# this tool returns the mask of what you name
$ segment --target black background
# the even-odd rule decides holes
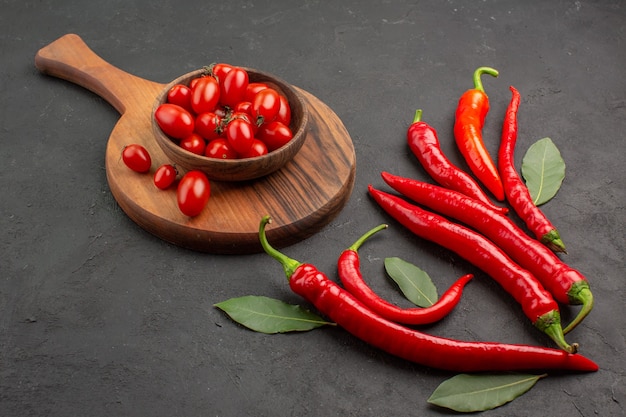
[[[454,163],[464,166],[451,138],[454,109],[460,93],[471,87],[472,71],[482,65],[499,69],[499,78],[483,77],[492,104],[485,128],[485,140],[492,153],[497,150],[502,118],[513,85],[522,93],[517,167],[526,149],[539,138],[552,137],[567,165],[566,178],[557,196],[542,208],[559,229],[570,253],[562,258],[589,277],[597,303],[593,313],[567,338],[601,366],[596,374],[552,374],[511,404],[483,414],[498,416],[615,416],[625,414],[624,311],[626,184],[624,173],[626,104],[626,12],[623,1],[227,1],[0,1],[0,130],[2,149],[0,156],[0,416],[396,416],[450,414],[425,402],[440,383],[453,375],[402,361],[368,346],[336,327],[298,334],[264,335],[240,328],[212,305],[241,295],[264,295],[300,305],[303,300],[291,293],[279,264],[266,255],[222,256],[193,252],[171,245],[142,230],[125,215],[109,192],[104,169],[105,143],[119,116],[107,102],[79,86],[38,73],[32,61],[38,49],[67,33],[77,33],[104,60],[132,74],[161,83],[212,62],[221,61],[269,71],[315,95],[339,114],[353,140],[357,157],[356,185],[345,209],[317,235],[283,250],[291,257],[313,263],[336,279],[336,257],[367,229],[386,221],[392,226],[362,247],[363,270],[374,288],[387,299],[407,305],[383,272],[382,259],[396,255],[426,270],[441,291],[466,272],[476,273],[457,309],[441,323],[423,329],[429,333],[466,340],[552,345],[523,315],[520,308],[491,279],[450,252],[410,235],[381,211],[366,194],[367,183],[386,189],[378,174],[383,171],[429,180],[405,144],[405,133],[416,108],[424,109],[424,119],[438,130],[443,149]],[[563,307],[564,319],[571,318],[576,308]]]

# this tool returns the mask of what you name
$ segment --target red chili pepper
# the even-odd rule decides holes
[[[418,364],[435,368],[459,372],[504,371],[550,369],[578,371],[598,371],[598,364],[579,354],[571,354],[562,350],[518,344],[506,344],[490,342],[477,342],[461,341],[429,335],[387,320],[373,312],[311,264],[302,263],[283,254],[270,246],[265,234],[265,226],[270,220],[268,215],[261,220],[259,234],[261,244],[266,252],[282,264],[292,290],[312,304],[322,313],[354,336],[388,353]]]
[[[506,213],[508,208],[494,205],[483,191],[479,185],[470,175],[453,164],[442,152],[436,130],[421,120],[422,110],[417,110],[413,122],[408,129],[407,134],[407,141],[411,150],[429,175],[440,184],[448,188],[456,190],[481,201],[490,206],[494,210]]]
[[[431,306],[423,308],[401,308],[380,297],[367,285],[360,271],[360,259],[357,251],[369,237],[388,226],[384,224],[369,231],[342,253],[338,261],[338,275],[346,290],[353,295],[370,309],[384,318],[397,323],[412,325],[419,325],[430,324],[440,320],[447,316],[460,301],[465,285],[474,277],[470,273],[460,278]]]
[[[369,191],[375,200],[386,212],[416,235],[434,242],[453,251],[492,277],[520,304],[525,314],[536,327],[551,337],[558,346],[571,353],[576,353],[577,344],[570,345],[565,341],[561,325],[558,305],[551,295],[531,273],[517,264],[502,250],[482,235],[433,213],[424,210],[396,196],[374,189],[370,184]]]
[[[482,130],[486,116],[489,110],[489,97],[485,94],[480,77],[483,73],[498,77],[498,71],[488,67],[480,67],[474,73],[474,89],[467,90],[461,97],[458,104],[455,117],[454,132],[457,145],[472,172],[499,201],[505,200],[502,182],[500,176],[492,159],[483,142]]]
[[[577,317],[564,329],[565,335],[579,324],[593,308],[593,296],[587,279],[578,271],[570,267],[544,245],[529,236],[508,217],[494,212],[487,206],[458,192],[415,180],[396,176],[383,171],[382,176],[385,182],[394,189],[414,201],[442,214],[456,219],[466,224],[493,241],[524,268],[531,272],[556,299],[563,304],[583,305]]]
[[[503,181],[505,194],[508,202],[538,240],[545,244],[555,252],[566,252],[565,246],[557,230],[544,214],[534,203],[528,189],[516,171],[514,163],[514,151],[517,138],[518,129],[517,114],[520,102],[520,94],[515,88],[511,86],[512,97],[506,112],[503,126],[502,137],[498,157],[498,167]]]

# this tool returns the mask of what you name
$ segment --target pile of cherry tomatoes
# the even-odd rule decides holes
[[[163,132],[183,148],[195,154],[213,158],[230,159],[250,158],[264,155],[283,146],[291,140],[293,135],[289,126],[291,121],[291,109],[286,98],[270,85],[259,82],[250,82],[248,72],[243,68],[223,63],[217,63],[205,68],[205,74],[191,80],[188,85],[176,84],[168,91],[166,101],[157,108],[154,115],[157,123]]]
[[[247,71],[243,68],[223,63],[217,63],[205,68],[205,74],[191,80],[188,85],[176,84],[168,91],[166,101],[155,110],[155,120],[163,132],[185,149],[195,154],[212,158],[235,159],[262,156],[283,146],[291,140],[293,135],[289,126],[291,121],[291,109],[286,98],[267,83],[250,82]],[[198,170],[190,170],[182,177],[176,186],[178,206],[182,213],[191,217],[199,215],[207,204],[210,196],[210,184],[206,175]],[[122,158],[127,167],[138,173],[149,173],[152,161],[148,151],[140,144],[129,144],[122,150]],[[171,164],[162,164],[154,173],[153,182],[158,189],[165,190],[175,186],[179,171]]]

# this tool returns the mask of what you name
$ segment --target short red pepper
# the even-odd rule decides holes
[[[517,114],[521,99],[518,91],[511,86],[512,97],[507,109],[503,125],[501,141],[498,156],[498,168],[503,181],[506,198],[515,211],[537,238],[551,249],[557,252],[566,252],[565,246],[558,231],[545,215],[534,203],[528,189],[516,171],[514,163],[514,152],[518,131]]]
[[[429,335],[384,319],[370,310],[353,296],[312,265],[293,260],[270,246],[265,234],[265,227],[270,220],[268,215],[260,221],[259,236],[263,250],[282,264],[292,290],[312,304],[322,313],[354,336],[388,353],[418,364],[440,369],[461,372],[534,370],[564,370],[589,372],[598,370],[598,365],[589,359],[579,354],[571,354],[562,350],[518,344],[506,344],[490,342],[477,342],[461,341]]]
[[[560,347],[566,351],[573,353],[577,351],[578,344],[570,345],[565,341],[561,325],[559,308],[552,296],[528,270],[522,268],[497,246],[481,234],[448,220],[443,217],[415,206],[396,196],[377,190],[370,185],[369,192],[376,202],[391,216],[416,235],[434,242],[453,251],[492,277],[520,304],[524,313],[536,327],[548,335]]]
[[[340,255],[338,262],[338,274],[342,283],[347,290],[370,309],[384,318],[399,323],[411,325],[419,325],[430,324],[440,320],[447,316],[460,301],[465,285],[473,278],[473,274],[467,274],[458,279],[433,305],[423,308],[416,307],[412,308],[402,308],[387,301],[376,294],[367,284],[363,278],[360,268],[360,258],[357,251],[360,247],[370,236],[387,227],[387,225],[380,225],[366,233]]]
[[[498,77],[498,71],[488,67],[480,67],[474,73],[474,88],[466,91],[460,98],[455,115],[454,133],[457,145],[472,172],[499,201],[505,200],[502,182],[497,169],[483,141],[482,129],[489,109],[489,102],[488,97],[485,93],[480,78],[483,73]]]
[[[407,141],[411,150],[427,173],[438,183],[448,188],[454,189],[483,202],[493,208],[494,210],[506,213],[508,208],[494,205],[484,192],[476,181],[467,173],[453,164],[442,152],[436,130],[421,119],[422,110],[417,110],[413,122],[409,127],[407,133]]]

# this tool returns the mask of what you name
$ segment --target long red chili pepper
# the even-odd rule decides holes
[[[480,78],[483,73],[498,77],[498,71],[488,67],[480,67],[473,73],[474,88],[466,91],[460,98],[455,115],[454,133],[457,145],[472,172],[499,201],[505,200],[502,182],[497,169],[483,141],[482,129],[489,109],[489,101],[484,89]]]
[[[483,234],[501,248],[525,269],[529,270],[558,301],[564,304],[583,305],[577,317],[564,329],[565,335],[579,324],[593,308],[593,296],[587,279],[578,271],[570,267],[544,245],[529,236],[508,217],[494,212],[487,206],[458,192],[415,180],[396,176],[383,171],[382,176],[385,182],[394,189],[412,200],[444,215],[457,219]]]
[[[504,189],[508,202],[538,240],[545,244],[555,252],[566,252],[565,246],[557,230],[544,214],[534,203],[528,189],[516,171],[514,163],[514,152],[518,131],[517,113],[520,105],[520,93],[511,85],[512,97],[507,109],[503,125],[502,136],[498,156],[498,168],[503,181]]]
[[[494,205],[483,191],[477,182],[468,174],[453,164],[442,152],[436,130],[425,122],[421,121],[422,110],[417,110],[413,122],[409,127],[407,133],[407,141],[411,150],[429,175],[438,183],[448,188],[456,190],[481,201],[493,208],[494,210],[507,213],[509,208]]]
[[[401,308],[380,297],[367,285],[360,271],[360,259],[357,251],[369,237],[388,226],[384,224],[369,231],[360,238],[340,255],[338,262],[338,275],[346,290],[353,295],[370,309],[384,318],[399,323],[413,325],[431,324],[442,319],[450,313],[459,302],[465,285],[472,279],[473,274],[467,274],[460,278],[431,306],[423,308]]]
[[[580,354],[571,354],[562,350],[517,344],[506,344],[490,342],[477,342],[461,341],[429,335],[384,319],[373,312],[311,264],[302,263],[283,254],[272,247],[267,240],[265,233],[265,227],[270,220],[268,215],[261,220],[259,231],[260,241],[264,251],[282,264],[292,290],[312,304],[322,313],[354,336],[388,353],[418,364],[434,368],[459,372],[534,370],[545,370],[550,369],[592,372],[598,370],[597,364]]]
[[[453,251],[492,277],[520,304],[525,314],[536,327],[548,335],[559,347],[571,353],[577,352],[577,344],[570,345],[565,341],[560,321],[560,313],[557,303],[532,274],[515,263],[506,253],[485,237],[465,227],[447,220],[443,217],[419,208],[396,196],[377,190],[370,185],[369,192],[375,200],[386,212],[416,235],[434,242]]]

